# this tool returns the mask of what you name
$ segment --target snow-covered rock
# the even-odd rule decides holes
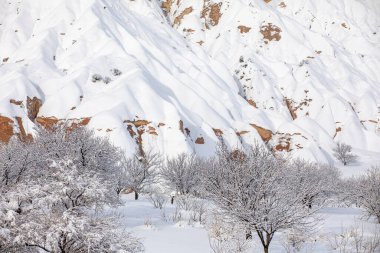
[[[49,0],[0,0],[0,140],[6,141],[11,134],[17,133],[28,139],[35,122],[49,124],[68,119],[95,129],[100,135],[109,135],[113,142],[131,152],[138,146],[146,150],[152,149],[168,154],[193,151],[206,156],[214,152],[215,144],[221,138],[231,146],[267,140],[277,150],[292,151],[297,156],[328,162],[334,161],[330,152],[338,140],[363,150],[379,152],[380,140],[380,73],[377,69],[380,64],[380,35],[379,2],[375,0],[316,1],[308,0],[303,1],[193,0],[166,1],[150,0]]]

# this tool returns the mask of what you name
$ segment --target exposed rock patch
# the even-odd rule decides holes
[[[277,26],[272,24],[273,23],[269,23],[265,25],[263,25],[260,29],[260,33],[262,34],[264,39],[264,43],[267,44],[271,41],[280,41],[281,39],[281,34],[282,30]]]
[[[23,125],[22,118],[20,117],[16,117],[16,120],[19,128],[19,132],[18,135],[20,139],[21,140],[25,142],[29,142],[33,140],[33,136],[31,134],[27,134]]]
[[[297,118],[296,109],[294,106],[294,101],[290,99],[286,98],[284,100],[287,107],[293,120],[295,120]]]
[[[258,126],[254,124],[250,124],[251,126],[255,128],[264,142],[268,142],[272,139],[272,135],[273,135],[272,131],[269,130],[262,127]]]
[[[55,117],[38,117],[34,120],[43,127],[47,129],[52,129],[59,121],[60,120]]]
[[[193,9],[192,7],[188,7],[184,10],[183,10],[181,14],[176,17],[175,17],[173,25],[175,25],[179,26],[181,23],[181,22],[185,15],[187,15],[191,13],[192,11],[193,13]]]
[[[23,102],[24,101],[18,101],[14,99],[10,99],[10,103],[18,106],[22,106]]]
[[[202,137],[198,137],[195,142],[197,144],[205,144],[204,138]]]
[[[285,8],[288,6],[284,3],[286,2],[281,2],[279,5],[280,8]]]
[[[203,8],[201,12],[201,19],[202,17],[205,21],[205,25],[208,30],[209,28],[209,26],[215,26],[219,24],[219,21],[222,15],[221,10],[222,3],[212,3],[208,0],[205,0],[204,3]]]
[[[161,5],[161,7],[164,11],[166,15],[167,14],[170,13],[172,5],[173,5],[174,1],[175,0],[165,0],[167,1],[163,1]]]
[[[257,108],[257,106],[256,102],[251,99],[248,99],[247,102],[255,108]]]
[[[7,143],[9,142],[10,138],[14,135],[13,126],[14,121],[12,119],[2,116],[0,116],[0,142]]]
[[[27,97],[27,107],[28,117],[33,123],[37,117],[37,116],[42,105],[42,101],[38,98],[36,97],[32,97],[34,98]]]
[[[243,26],[245,25],[241,25],[239,26],[238,27],[239,31],[240,29],[240,33],[248,33],[251,29],[251,27]]]
[[[213,128],[213,130],[216,136],[218,137],[222,137],[223,133],[223,131],[222,130]]]

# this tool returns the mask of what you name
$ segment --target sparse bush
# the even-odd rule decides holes
[[[103,77],[99,74],[94,74],[92,77],[92,82],[94,83],[98,82],[103,81]]]
[[[122,73],[119,69],[115,68],[113,69],[111,69],[111,71],[112,75],[117,76],[123,75],[122,74]]]
[[[153,225],[153,223],[150,217],[146,218],[144,220],[144,225],[149,228],[151,228]]]
[[[149,199],[150,201],[156,209],[157,208],[162,209],[165,205],[167,201],[167,196],[163,195],[165,194],[156,193],[152,193],[150,194],[149,195]]]
[[[94,74],[92,77],[92,81],[93,83],[100,82],[102,81],[103,83],[108,84],[113,81],[112,80],[111,78],[107,76],[103,77],[102,75],[98,74]]]
[[[200,223],[204,222],[204,217],[208,209],[207,208],[207,203],[205,200],[199,199],[195,199],[192,204],[191,210],[193,214],[192,218],[194,222],[195,221]]]
[[[357,156],[352,153],[352,147],[349,145],[342,143],[338,142],[337,145],[337,147],[333,149],[333,154],[335,158],[342,162],[344,166],[348,165],[356,161],[357,160]]]
[[[376,231],[370,235],[365,235],[363,225],[362,225],[360,229],[358,223],[346,229],[342,229],[341,233],[331,235],[329,240],[331,248],[336,251],[340,253],[375,253],[380,252],[380,234]]]
[[[188,211],[190,211],[192,209],[194,201],[194,198],[192,196],[188,195],[179,195],[176,202],[178,207],[183,210]]]
[[[314,238],[313,233],[315,231],[304,230],[300,230],[296,228],[295,229],[291,229],[284,232],[283,235],[283,240],[282,244],[287,253],[307,252],[311,252],[309,250],[310,244],[315,243],[316,239]]]
[[[209,244],[211,249],[213,253],[227,253],[234,252],[239,253],[245,252],[249,247],[250,240],[246,240],[246,228],[239,223],[229,222],[227,218],[219,215],[220,214],[215,214],[209,219],[209,222],[206,222],[206,229],[208,230]]]
[[[173,222],[178,222],[182,220],[182,212],[181,210],[177,205],[174,212],[171,216],[170,219]]]
[[[106,76],[105,78],[104,76],[103,82],[106,84],[108,84],[113,81],[112,80],[110,77]]]

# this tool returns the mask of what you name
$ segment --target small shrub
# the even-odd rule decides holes
[[[175,209],[174,213],[171,215],[170,220],[173,222],[178,222],[182,220],[182,213],[180,209],[179,207],[178,209],[178,205]]]
[[[102,76],[98,74],[94,74],[92,77],[92,81],[93,83],[103,81],[103,77]]]
[[[190,195],[181,195],[177,197],[177,204],[178,208],[183,209],[181,210],[189,211],[191,210],[193,206],[194,200]]]
[[[106,76],[105,78],[104,76],[103,82],[106,84],[108,84],[113,81],[112,80],[110,77]]]
[[[333,234],[330,239],[330,247],[334,250],[341,253],[349,253],[353,252],[358,253],[374,253],[379,252],[380,248],[380,234],[376,231],[370,235],[365,235],[363,224],[360,229],[358,224],[356,224],[351,227],[343,230],[338,234]]]
[[[207,205],[206,201],[202,200],[194,200],[192,204],[192,209],[191,207],[193,214],[193,221],[197,221],[201,223],[204,222],[204,217],[208,209],[207,210]]]
[[[150,194],[149,197],[150,202],[153,204],[154,208],[157,208],[162,209],[165,205],[167,201],[167,197],[165,195],[157,193],[152,193],[154,194]]]
[[[122,73],[119,69],[115,68],[110,70],[112,71],[111,72],[113,76],[118,76],[122,75]]]

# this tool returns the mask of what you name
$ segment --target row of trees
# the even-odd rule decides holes
[[[265,253],[269,252],[269,246],[275,234],[279,231],[290,231],[294,234],[307,234],[315,228],[321,218],[318,215],[318,211],[325,206],[328,200],[342,201],[347,205],[354,205],[363,207],[370,216],[378,217],[380,224],[380,168],[374,168],[362,177],[345,180],[341,179],[339,170],[331,166],[312,163],[300,160],[286,160],[281,157],[277,157],[265,147],[257,145],[247,147],[243,150],[230,151],[225,145],[221,144],[218,148],[216,156],[208,159],[200,159],[193,155],[182,154],[165,162],[159,176],[174,190],[181,194],[191,194],[212,201],[217,207],[226,219],[247,228],[246,237],[250,238],[255,231],[261,242]]]
[[[361,206],[380,220],[380,169],[372,169],[368,175],[358,179],[342,180],[338,170],[332,167],[298,160],[288,160],[276,156],[266,148],[259,145],[248,146],[243,150],[230,150],[222,143],[218,148],[215,156],[208,159],[202,159],[194,155],[182,154],[170,159],[165,159],[153,152],[137,153],[131,157],[126,157],[121,150],[111,145],[106,139],[95,136],[93,132],[84,128],[73,129],[63,125],[48,129],[38,128],[35,140],[30,143],[23,143],[15,139],[0,149],[0,251],[13,252],[31,252],[41,250],[48,252],[114,252],[118,251],[131,252],[141,251],[142,247],[138,240],[117,225],[117,217],[102,210],[116,207],[121,204],[119,196],[124,189],[135,191],[135,199],[154,184],[163,183],[181,195],[193,195],[213,202],[225,217],[247,228],[247,239],[255,232],[260,240],[265,252],[269,252],[269,246],[275,234],[279,231],[290,230],[302,233],[312,229],[319,219],[317,212],[329,198],[340,195],[347,204],[355,204]]]

